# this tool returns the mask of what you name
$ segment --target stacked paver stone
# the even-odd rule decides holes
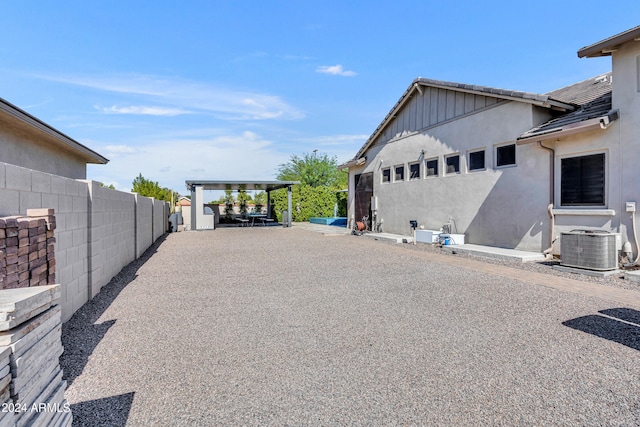
[[[7,289],[46,285],[55,283],[55,242],[54,231],[56,226],[54,213],[54,209],[27,209],[27,217],[15,216],[0,218],[0,289]]]
[[[10,374],[9,393],[0,394],[0,399],[9,399],[3,401],[0,414],[0,426],[70,426],[72,422],[71,408],[65,399],[66,382],[62,378],[63,374],[59,364],[59,358],[63,351],[61,336],[60,285],[48,285],[25,288],[9,289],[0,291],[0,367],[8,357]],[[7,368],[0,368],[0,388],[6,381],[1,375]]]

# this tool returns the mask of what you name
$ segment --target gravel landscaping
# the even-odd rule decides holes
[[[428,252],[438,249],[409,245],[394,245],[348,235],[326,236],[301,228],[255,227],[169,234],[123,271],[64,325],[62,366],[69,384],[66,396],[72,406],[74,425],[148,426],[263,425],[640,425],[640,397],[637,392],[640,376],[640,307],[623,307],[604,300],[465,268],[464,256],[454,265],[429,261]],[[607,282],[621,279],[580,276],[578,280]],[[547,265],[507,265],[518,268],[551,270]]]
[[[541,273],[583,281],[604,284],[602,285],[632,290],[640,292],[640,284],[624,280],[624,270],[604,277],[557,270],[553,269],[553,266],[560,265],[560,260],[556,259],[551,261],[537,262],[523,262],[506,260],[463,254],[459,253],[454,255],[440,249],[440,245],[417,244],[415,245],[409,244],[402,245],[408,250],[415,250],[427,252],[444,254],[458,257],[462,259],[467,258],[480,260],[487,263],[521,269],[521,270]],[[380,243],[393,244],[393,243],[382,241]]]

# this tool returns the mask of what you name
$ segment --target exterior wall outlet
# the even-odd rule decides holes
[[[626,207],[625,205],[626,211],[627,212],[636,212],[636,202],[626,202]]]

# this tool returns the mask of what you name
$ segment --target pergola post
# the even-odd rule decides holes
[[[271,219],[271,196],[270,191],[267,191],[267,219]]]
[[[196,187],[195,185],[191,185],[191,207],[190,211],[191,219],[191,231],[196,231],[197,229],[197,203]]]
[[[287,214],[287,226],[291,228],[292,222],[291,224],[292,218],[292,186],[288,186],[287,189],[287,207],[288,205]]]

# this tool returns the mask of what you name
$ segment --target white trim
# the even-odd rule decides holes
[[[392,183],[391,167],[385,167],[380,169],[380,176],[381,176],[380,180],[381,184],[387,184]],[[388,171],[387,170],[389,171],[389,180],[387,181],[384,180],[384,171]]]
[[[414,181],[422,179],[422,170],[421,163],[423,162],[417,161],[413,162],[409,162],[407,165],[407,181]],[[411,166],[414,165],[418,165],[418,175],[420,175],[416,178],[411,178]]]
[[[483,148],[478,148],[467,150],[466,160],[467,164],[467,173],[473,173],[481,171],[486,171],[487,169],[487,162],[486,147],[481,147]],[[483,162],[483,168],[471,169],[471,166],[470,155],[478,152],[482,152],[484,153]]]
[[[574,216],[615,216],[616,214],[615,210],[611,209],[574,209],[560,208],[558,209],[552,209],[553,215]]]
[[[593,150],[584,152],[574,153],[568,153],[561,155],[557,155],[555,159],[554,164],[556,178],[555,186],[556,184],[555,193],[556,200],[554,201],[556,206],[560,206],[560,209],[592,211],[596,212],[606,210],[609,205],[609,185],[610,180],[609,171],[609,152],[608,148]],[[596,207],[595,209],[588,206],[562,205],[562,160],[567,159],[584,157],[602,154],[604,155],[604,172],[605,176],[604,187],[604,202],[601,208]]]
[[[443,158],[443,172],[442,176],[446,176],[448,175],[450,176],[457,175],[461,174],[462,166],[463,166],[461,161],[462,157],[459,152],[455,152],[457,153],[452,153],[444,155]],[[448,158],[456,157],[457,155],[458,159],[458,171],[454,172],[448,172],[448,168],[447,161]]]
[[[407,181],[407,170],[406,166],[403,162],[402,164],[398,164],[393,166],[393,171],[392,182],[402,182]],[[404,168],[403,169],[403,178],[399,180],[397,178],[396,180],[397,173],[396,169],[400,167]]]
[[[441,165],[440,159],[439,156],[434,157],[428,158],[423,160],[424,166],[424,177],[425,179],[430,178],[428,179],[436,178],[442,176]],[[436,165],[437,173],[434,175],[428,175],[427,173],[428,169],[427,166],[427,162],[436,160]]]
[[[507,168],[514,167],[518,165],[518,152],[517,143],[512,141],[512,142],[503,143],[494,145],[493,147],[494,169],[497,170]],[[514,163],[507,164],[503,165],[498,165],[498,158],[497,149],[509,146],[514,145],[514,155],[515,159]]]

